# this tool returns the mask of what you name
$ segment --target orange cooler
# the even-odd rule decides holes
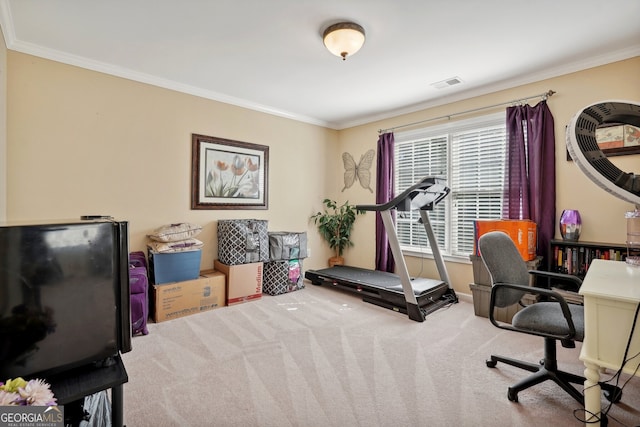
[[[536,223],[530,220],[513,220],[500,219],[496,220],[478,220],[474,221],[474,252],[476,256],[480,256],[478,245],[478,240],[482,235],[492,231],[502,231],[509,235],[516,245],[522,257],[526,261],[530,261],[536,259],[537,233],[537,227]]]

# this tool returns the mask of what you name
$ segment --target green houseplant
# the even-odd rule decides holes
[[[328,199],[324,199],[322,204],[326,205],[324,209],[311,216],[321,235],[327,242],[330,248],[335,252],[335,256],[329,259],[330,266],[343,263],[342,255],[345,248],[349,246],[353,246],[351,239],[351,232],[355,221],[358,215],[366,213],[365,211],[359,210],[347,202],[339,206],[335,201]]]

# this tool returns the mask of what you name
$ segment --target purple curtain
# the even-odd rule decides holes
[[[543,262],[549,262],[549,243],[555,233],[555,150],[554,120],[545,100],[533,107],[528,105],[509,107],[506,112],[508,148],[505,193],[505,208],[504,217],[510,219],[530,219],[537,223],[538,230],[537,254],[544,257]]]
[[[381,204],[390,201],[394,196],[393,192],[394,184],[394,133],[386,133],[380,135],[377,144],[378,153],[377,162],[377,171],[376,204]],[[388,239],[380,214],[376,212],[376,270],[390,272],[394,272],[395,268],[394,260],[389,246]]]

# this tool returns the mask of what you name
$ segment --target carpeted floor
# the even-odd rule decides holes
[[[150,335],[133,337],[133,351],[122,356],[130,378],[124,388],[125,422],[128,427],[161,426],[258,426],[262,427],[425,426],[581,426],[582,408],[555,384],[547,382],[520,393],[518,404],[507,400],[507,387],[529,374],[525,371],[499,364],[494,370],[486,367],[485,360],[491,353],[534,361],[542,359],[543,339],[497,329],[485,318],[475,316],[470,299],[432,313],[424,323],[412,322],[404,315],[362,302],[358,296],[308,284],[304,290],[274,297],[266,295],[260,300],[206,312],[149,326]],[[609,414],[609,426],[640,426],[640,377],[633,377],[624,389],[621,403],[613,406]],[[584,368],[578,358],[580,350],[557,347],[560,367],[580,375]]]

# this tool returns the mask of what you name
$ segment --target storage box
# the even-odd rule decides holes
[[[302,265],[302,260],[282,260],[278,261],[271,261],[264,264],[263,293],[270,295],[278,295],[299,290],[304,288]]]
[[[473,271],[474,284],[478,285],[482,285],[491,286],[491,277],[483,262],[481,257],[476,255],[470,255],[469,257],[472,263]]]
[[[488,318],[490,305],[491,286],[473,284],[469,284],[470,288],[473,294],[474,310],[476,316],[484,317]],[[513,316],[522,308],[519,303],[503,308],[496,308],[494,316],[495,319],[502,322],[511,323]],[[529,294],[525,294],[521,301],[525,305],[529,305],[536,302],[536,296]]]
[[[171,253],[158,253],[148,248],[149,270],[149,276],[152,283],[158,284],[198,279],[199,275],[201,260],[201,249],[196,250]]]
[[[262,262],[236,265],[229,265],[222,263],[218,260],[214,260],[214,265],[215,269],[223,273],[226,277],[226,299],[227,305],[233,305],[255,300],[262,298],[263,274],[263,268],[264,264]]]
[[[474,255],[470,255],[469,257],[472,263],[473,270],[474,284],[478,285],[482,285],[491,286],[491,277],[481,257]],[[538,256],[531,260],[526,262],[527,268],[530,270],[536,270],[540,265],[542,261],[542,257]],[[533,275],[532,277],[531,283],[533,286]]]
[[[483,235],[491,231],[502,231],[509,235],[516,245],[522,257],[526,261],[534,260],[536,256],[537,238],[537,228],[536,223],[530,220],[500,220],[478,220],[474,221],[474,255],[480,256],[478,245],[478,239]]]
[[[225,278],[224,273],[214,270],[202,271],[197,279],[185,281],[161,284],[157,284],[153,286],[152,306],[153,318],[155,322],[160,322],[218,308],[225,306],[226,297]]]
[[[269,261],[290,260],[299,260],[307,257],[307,236],[306,232],[268,232],[269,242]]]
[[[218,257],[221,263],[228,265],[235,265],[259,262],[265,262],[269,261],[269,241],[266,220],[244,219],[235,219],[231,220],[219,220],[217,227],[218,249]]]

